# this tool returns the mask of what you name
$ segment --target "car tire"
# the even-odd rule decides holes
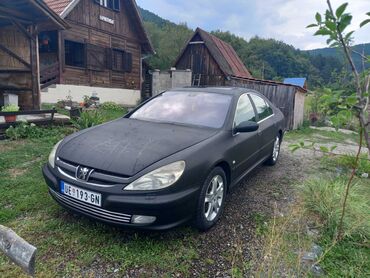
[[[273,147],[271,153],[269,157],[266,161],[265,164],[270,166],[274,166],[277,162],[280,154],[281,141],[281,137],[280,134],[278,134],[275,139]]]
[[[198,230],[202,231],[206,231],[215,225],[223,211],[226,195],[227,185],[227,181],[225,173],[221,167],[216,167],[210,172],[205,181],[202,187],[197,206],[196,214],[195,219],[195,225]]]

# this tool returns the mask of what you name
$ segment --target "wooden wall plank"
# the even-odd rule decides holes
[[[285,124],[287,129],[292,130],[294,127],[294,108],[295,96],[298,90],[292,86],[288,86],[283,84],[269,84],[257,81],[246,79],[232,79],[226,82],[226,86],[231,86],[247,88],[255,90],[266,96],[275,106],[281,110],[285,117]]]
[[[22,58],[25,62],[30,63],[30,55],[29,40],[19,31],[13,26],[8,27],[4,27],[0,28],[0,43]],[[11,68],[24,69],[27,67],[15,58],[4,52],[0,50],[0,68]]]

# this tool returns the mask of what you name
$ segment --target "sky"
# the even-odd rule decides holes
[[[326,47],[325,41],[325,37],[313,37],[314,29],[306,29],[305,27],[310,24],[315,22],[314,17],[317,11],[323,13],[326,9],[326,0],[214,0],[188,0],[184,1],[178,0],[137,0],[138,5],[164,18],[176,23],[182,23],[186,22],[189,27],[193,29],[200,27],[207,31],[218,30],[229,31],[248,40],[252,37],[256,35],[263,38],[272,38],[283,41],[300,49],[305,50]],[[346,0],[349,4],[348,11],[351,12],[354,18],[350,27],[351,31],[359,29],[360,22],[367,18],[366,12],[370,12],[370,0]],[[355,43],[370,43],[370,23],[355,33]],[[346,1],[344,0],[331,0],[334,9]]]

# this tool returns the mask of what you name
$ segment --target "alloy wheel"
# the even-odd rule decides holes
[[[211,181],[207,189],[205,198],[204,215],[207,220],[211,222],[212,221],[217,217],[220,211],[224,197],[224,183],[223,179],[220,175],[216,175]]]
[[[280,151],[280,140],[279,136],[277,136],[275,142],[274,141],[273,153],[272,158],[273,156],[273,161],[276,162],[278,158]]]

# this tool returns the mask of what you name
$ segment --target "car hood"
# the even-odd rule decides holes
[[[202,141],[214,135],[218,131],[213,129],[183,126],[178,125],[150,122],[123,118],[88,130],[77,133],[64,140],[57,153],[57,156],[62,159],[80,165],[126,176],[132,176],[147,167],[156,162]]]

